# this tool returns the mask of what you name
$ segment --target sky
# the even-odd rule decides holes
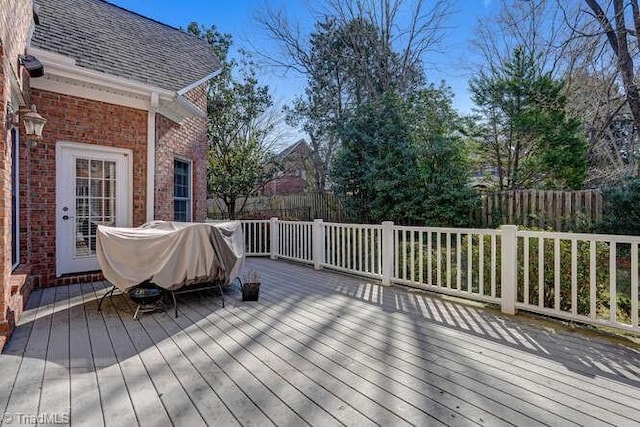
[[[191,21],[195,21],[207,27],[214,25],[221,31],[232,35],[235,47],[242,47],[251,51],[274,52],[279,48],[264,32],[256,20],[256,15],[264,8],[265,2],[272,6],[285,8],[289,17],[297,23],[303,32],[310,32],[313,26],[314,20],[310,5],[315,3],[311,0],[182,0],[108,0],[116,5],[172,26],[186,28]],[[443,79],[454,91],[454,107],[463,115],[471,112],[472,104],[468,90],[468,81],[479,59],[475,57],[473,48],[471,44],[478,19],[495,13],[498,1],[489,0],[467,0],[463,1],[452,1],[453,11],[447,22],[447,35],[438,52],[424,59],[427,64],[427,80],[439,84]],[[260,74],[261,83],[269,85],[276,104],[283,105],[289,103],[298,95],[303,93],[305,82],[304,77],[291,72],[285,73],[281,70],[263,69]]]

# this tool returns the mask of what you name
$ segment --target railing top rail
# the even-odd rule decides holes
[[[267,220],[249,219],[243,219],[239,221],[243,223],[268,223],[271,221],[267,219]]]
[[[437,232],[443,233],[466,234],[472,234],[495,235],[500,235],[502,230],[498,229],[488,229],[466,228],[437,227],[428,227],[406,226],[400,226],[394,225],[394,229],[406,231],[414,231]]]
[[[304,221],[286,220],[278,220],[279,223],[284,224],[297,224],[312,225],[315,224],[311,221]]]
[[[363,229],[382,229],[382,225],[378,224],[362,224],[340,223],[328,222],[324,222],[322,223],[326,226],[330,226],[349,227],[355,227]]]
[[[575,240],[590,241],[605,242],[628,243],[640,243],[640,236],[621,235],[601,234],[576,233],[562,232],[538,231],[524,230],[518,230],[517,235],[520,237],[552,238],[567,240]]]

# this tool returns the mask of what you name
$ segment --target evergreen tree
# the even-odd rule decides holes
[[[498,188],[511,189],[533,187],[560,189],[582,187],[586,171],[586,143],[579,133],[580,122],[567,118],[565,111],[566,99],[562,93],[563,82],[552,79],[550,75],[541,71],[533,55],[527,54],[520,48],[516,48],[511,59],[488,75],[484,73],[471,81],[470,86],[483,125],[480,135],[480,150],[488,165],[494,166],[498,172]]]

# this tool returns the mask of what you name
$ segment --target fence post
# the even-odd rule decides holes
[[[323,221],[322,219],[314,219],[313,228],[313,234],[312,238],[313,244],[313,261],[315,270],[320,270],[324,262],[325,246],[325,235]]]
[[[394,248],[393,229],[394,223],[391,221],[382,222],[382,285],[390,285],[391,281],[393,267],[394,253]]]
[[[277,217],[271,217],[270,220],[270,258],[275,260],[279,252],[279,223]]]
[[[513,225],[501,225],[501,311],[506,314],[514,315],[516,312],[515,306],[517,294],[517,226]]]

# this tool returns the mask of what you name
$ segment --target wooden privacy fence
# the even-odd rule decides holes
[[[323,219],[327,221],[339,222],[345,219],[342,201],[332,194],[308,193],[279,196],[258,196],[249,198],[242,212],[238,214],[238,218],[267,219],[274,216],[291,220],[302,220]],[[219,207],[225,205],[210,198],[208,202],[208,217],[214,219],[224,219],[227,213]],[[242,204],[239,200],[236,213]]]
[[[484,194],[481,201],[481,222],[483,226],[492,227],[502,224],[512,224],[545,228],[550,227],[558,231],[564,231],[575,229],[576,224],[598,222],[602,217],[603,202],[601,193],[599,189],[591,189],[575,191],[513,190]]]

